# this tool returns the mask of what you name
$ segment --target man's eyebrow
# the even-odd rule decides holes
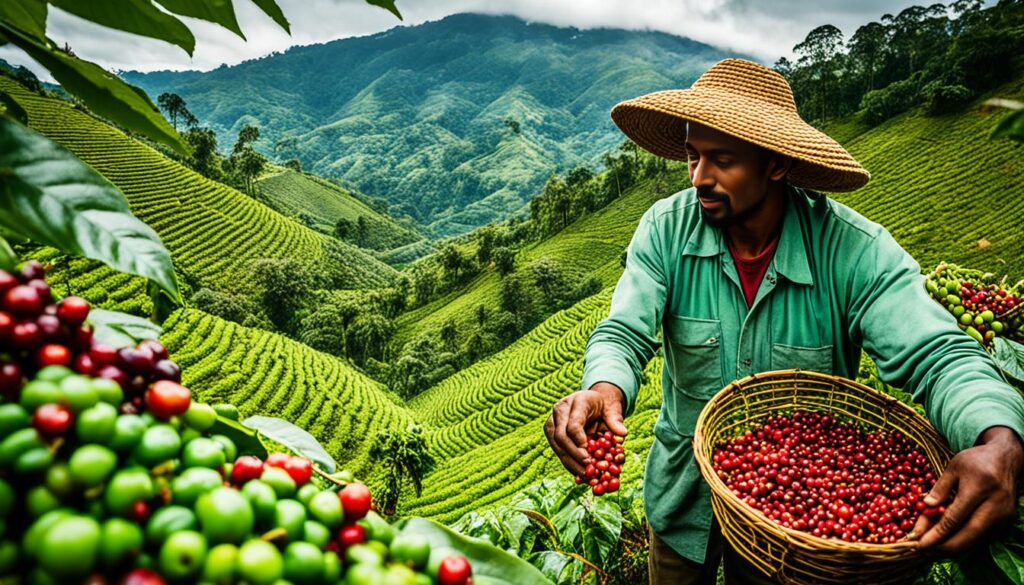
[[[734,156],[737,154],[735,152],[728,149],[722,148],[717,148],[713,149],[709,149],[706,153],[708,156],[727,155]],[[697,150],[690,142],[685,142],[684,145],[687,150]]]

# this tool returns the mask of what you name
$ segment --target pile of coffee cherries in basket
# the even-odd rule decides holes
[[[718,476],[735,495],[778,525],[820,537],[860,543],[887,544],[898,542],[910,533],[920,515],[934,517],[943,514],[943,506],[927,507],[923,501],[937,478],[926,457],[912,441],[898,431],[866,432],[854,425],[845,423],[826,413],[796,411],[792,415],[769,418],[761,425],[715,447],[712,464]]]
[[[613,434],[609,431],[592,433],[588,438],[586,449],[591,460],[586,466],[584,475],[574,476],[577,484],[588,483],[595,495],[616,492],[620,487],[620,479],[621,469],[625,462],[625,456],[622,444],[624,437]]]

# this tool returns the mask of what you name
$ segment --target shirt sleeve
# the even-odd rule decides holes
[[[624,394],[626,403],[624,416],[630,415],[634,410],[643,369],[662,345],[656,336],[666,301],[666,278],[662,256],[661,240],[658,234],[651,209],[644,214],[627,249],[625,269],[613,292],[609,316],[597,325],[588,340],[585,351],[582,389],[588,389],[598,382],[609,382],[619,387]]]
[[[870,242],[857,261],[851,274],[849,294],[850,304],[848,327],[851,338],[865,349],[877,365],[880,378],[893,385],[911,391],[916,402],[923,403],[927,416],[956,452],[975,445],[983,431],[994,426],[1007,426],[1024,439],[1024,398],[1007,383],[1002,373],[980,344],[957,327],[955,318],[927,294],[924,277],[917,262],[884,230]]]

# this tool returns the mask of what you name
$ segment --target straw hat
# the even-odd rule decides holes
[[[842,192],[855,190],[867,183],[871,175],[837,142],[808,124],[799,116],[791,88],[782,74],[759,64],[741,59],[730,58],[719,62],[706,71],[690,88],[655,92],[619,103],[611,111],[611,117],[621,130],[639,146],[661,157],[677,160],[687,160],[685,147],[686,121],[693,121],[793,158],[788,180],[791,185],[818,191]]]

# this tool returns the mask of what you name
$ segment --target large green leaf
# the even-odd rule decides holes
[[[337,463],[311,434],[290,422],[275,417],[261,416],[252,416],[241,422],[244,426],[256,430],[298,454],[309,459],[327,473],[333,473],[337,467]]]
[[[990,551],[993,559],[1001,571],[1016,585],[1024,585],[1024,557],[1022,557],[1024,550],[1020,544],[1005,544],[1001,542],[996,542],[990,545]]]
[[[404,20],[401,14],[395,4],[395,0],[366,0],[367,3],[373,5],[386,9],[391,12],[401,20]]]
[[[274,0],[252,0],[260,9],[277,23],[283,29],[290,34],[290,24],[279,7]]]
[[[175,17],[159,9],[149,0],[48,0],[51,4],[85,19],[104,26],[165,41],[180,47],[192,56],[195,45],[195,39],[188,27]]]
[[[993,341],[993,359],[1007,377],[1020,384],[1024,384],[1024,345],[1001,337],[996,337]]]
[[[155,281],[176,302],[182,302],[169,253],[154,230],[132,215],[124,195],[108,181],[64,148],[24,126],[6,117],[0,117],[0,226],[13,233],[70,253],[101,261],[118,270],[140,275]]]
[[[5,21],[41,40],[45,38],[45,33],[47,13],[47,5],[45,0],[3,0],[0,4],[0,21]]]
[[[147,339],[158,339],[162,331],[160,327],[151,321],[137,316],[119,312],[100,309],[92,309],[89,313],[89,319],[94,328],[94,338],[101,343],[116,348],[135,346],[140,341]]]
[[[471,564],[474,585],[519,585],[523,584],[552,585],[551,581],[529,563],[509,553],[478,539],[470,538],[457,533],[444,526],[427,519],[415,517],[403,520],[398,524],[401,534],[413,534],[424,537],[429,543],[431,548],[431,561],[436,557],[442,558],[455,554],[465,556]]]
[[[6,239],[0,236],[0,269],[4,270],[11,271],[18,265],[18,257],[10,246]]]
[[[0,33],[48,70],[64,89],[82,100],[94,113],[107,118],[124,127],[141,133],[153,140],[166,144],[182,155],[188,155],[190,149],[143,91],[128,84],[95,64],[71,56],[56,48],[51,41],[39,41],[22,30],[0,20]]]
[[[170,11],[179,15],[197,18],[218,24],[245,39],[236,19],[232,0],[155,0]]]

